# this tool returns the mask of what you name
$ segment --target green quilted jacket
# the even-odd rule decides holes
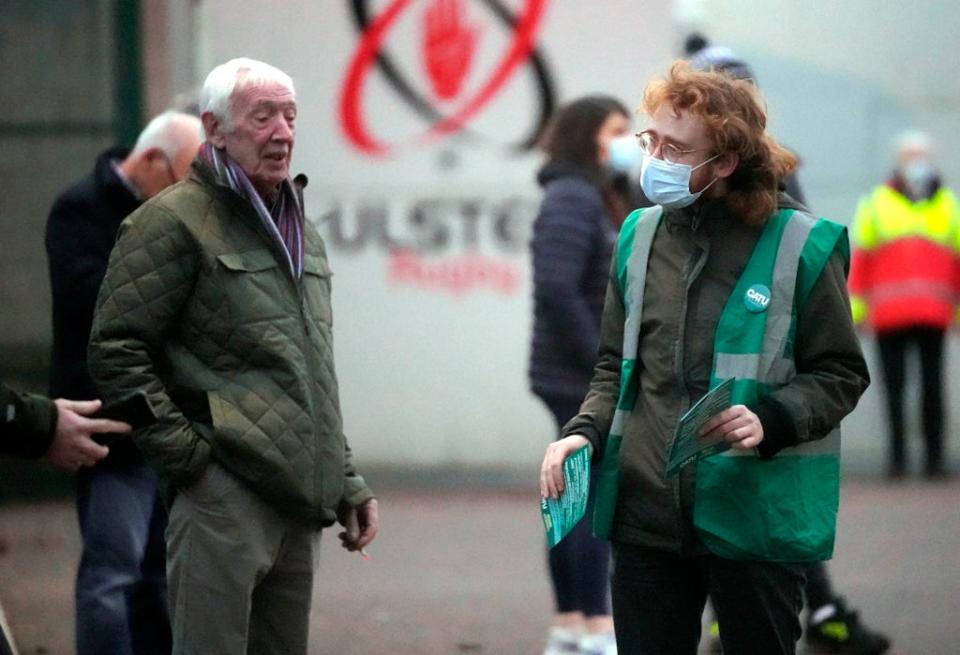
[[[331,278],[322,241],[308,221],[305,231],[304,276],[296,282],[252,206],[227,187],[218,183],[209,167],[195,159],[190,178],[152,198],[123,222],[99,295],[89,350],[89,371],[107,402],[135,389],[145,389],[159,418],[154,426],[138,431],[133,438],[149,462],[176,486],[184,487],[200,477],[211,458],[241,479],[279,511],[310,523],[331,525],[343,503],[356,506],[374,496],[354,468],[342,425],[332,343]]]

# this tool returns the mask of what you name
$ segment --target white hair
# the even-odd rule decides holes
[[[219,119],[224,130],[228,132],[233,129],[232,107],[235,94],[244,87],[278,84],[289,90],[291,94],[295,94],[293,82],[289,75],[275,67],[257,60],[243,57],[233,59],[214,68],[208,75],[200,92],[199,106],[201,113],[210,112]]]
[[[202,139],[203,131],[201,122],[196,116],[176,111],[168,110],[154,117],[141,132],[130,155],[139,154],[151,148],[159,148],[171,162],[176,160],[181,151],[195,142],[191,135],[195,134]]]
[[[913,129],[899,133],[894,142],[894,154],[898,158],[906,152],[913,151],[919,151],[932,155],[933,145],[932,139],[927,133]]]

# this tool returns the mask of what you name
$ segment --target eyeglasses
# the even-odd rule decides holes
[[[641,151],[646,155],[653,158],[658,148],[659,148],[663,160],[669,163],[674,164],[680,163],[684,155],[693,153],[704,149],[705,148],[691,149],[682,149],[671,143],[658,143],[654,136],[645,131],[636,134]]]

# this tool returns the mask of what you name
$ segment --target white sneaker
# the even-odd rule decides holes
[[[580,641],[581,633],[577,631],[555,626],[549,628],[547,645],[544,651],[543,655],[573,655],[581,653],[580,646]]]
[[[595,634],[586,634],[581,637],[579,643],[579,653],[582,655],[617,655],[617,646],[614,632],[610,632]]]

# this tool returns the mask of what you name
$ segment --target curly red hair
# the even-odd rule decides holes
[[[716,153],[734,152],[739,156],[739,163],[727,180],[729,190],[725,200],[728,207],[748,224],[761,226],[777,208],[777,193],[783,178],[797,167],[797,158],[766,133],[767,118],[763,100],[755,86],[749,81],[736,79],[720,71],[696,71],[686,62],[681,60],[673,63],[667,76],[649,84],[645,91],[641,110],[650,116],[665,104],[675,111],[687,111],[703,119]]]

